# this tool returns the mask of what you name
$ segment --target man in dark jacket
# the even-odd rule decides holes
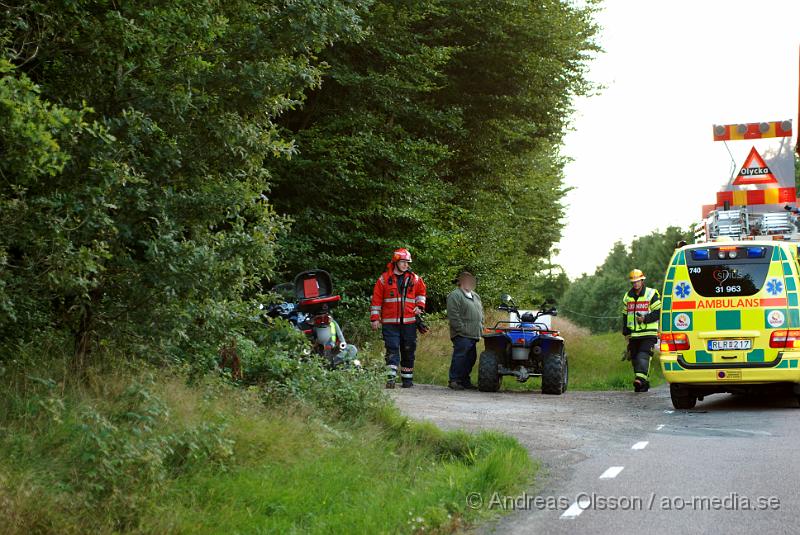
[[[477,389],[471,382],[470,375],[477,358],[477,351],[476,346],[481,337],[484,317],[482,302],[479,296],[475,291],[476,279],[472,274],[463,270],[453,281],[458,287],[449,294],[447,300],[447,312],[450,328],[450,335],[453,346],[452,360],[449,372],[449,387],[454,390]]]

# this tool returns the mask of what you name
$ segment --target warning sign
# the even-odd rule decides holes
[[[778,182],[771,170],[754,146],[753,146],[750,152],[740,170],[733,184],[734,185],[769,184],[777,184]]]

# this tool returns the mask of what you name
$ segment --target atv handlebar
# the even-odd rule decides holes
[[[558,332],[545,325],[547,324],[525,321],[521,321],[517,322],[508,320],[502,320],[496,322],[492,330],[497,331],[513,330],[516,331],[530,332],[534,331],[541,332]],[[510,326],[503,327],[502,324],[506,324]],[[532,326],[522,325],[524,324],[528,324]]]
[[[520,322],[524,321],[530,323],[534,322],[540,317],[545,315],[558,316],[556,307],[552,307],[548,309],[541,309],[530,319],[525,320],[524,318],[520,316]],[[516,313],[519,317],[519,310],[517,306],[512,304],[501,304],[498,308],[498,310]],[[529,316],[531,313],[527,313],[522,316]]]

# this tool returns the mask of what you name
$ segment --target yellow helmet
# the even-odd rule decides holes
[[[633,269],[629,274],[629,281],[632,283],[638,281],[645,280],[646,278],[644,274],[641,270],[637,269]]]

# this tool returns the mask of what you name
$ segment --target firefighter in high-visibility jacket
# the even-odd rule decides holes
[[[426,301],[426,287],[422,278],[410,270],[411,255],[407,249],[402,248],[395,250],[385,272],[375,282],[371,304],[370,320],[373,330],[381,327],[386,350],[387,377],[386,388],[394,388],[399,368],[402,388],[413,387],[413,373],[417,336],[417,315],[424,312]]]
[[[639,392],[646,392],[649,388],[649,374],[650,362],[657,341],[660,313],[663,305],[658,291],[645,285],[645,275],[641,270],[635,269],[630,272],[629,277],[631,288],[624,296],[622,309],[623,321],[622,333],[627,339],[627,356],[632,362],[634,374],[634,391]]]

